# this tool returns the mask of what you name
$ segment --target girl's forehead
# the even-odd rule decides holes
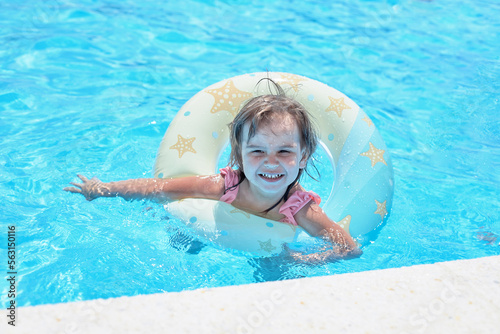
[[[254,138],[258,139],[273,138],[281,138],[285,140],[292,141],[300,141],[300,134],[298,126],[293,117],[289,116],[290,117],[282,117],[279,119],[272,119],[266,122],[261,123],[255,130],[255,134],[249,139],[250,122],[245,124],[243,130],[243,142],[245,143],[250,141]]]

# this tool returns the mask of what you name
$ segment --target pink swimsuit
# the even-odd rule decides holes
[[[295,191],[279,209],[279,213],[280,213],[286,216],[279,221],[281,222],[288,223],[295,226],[298,225],[294,218],[294,215],[313,199],[318,205],[321,201],[320,196],[311,191]],[[236,185],[239,181],[238,173],[230,167],[226,167],[220,170],[221,174],[225,179],[225,188],[228,189]],[[236,198],[239,186],[237,186],[232,189],[227,191],[219,200],[231,204]]]

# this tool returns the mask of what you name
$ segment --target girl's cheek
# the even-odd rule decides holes
[[[247,163],[252,164],[250,165],[255,165],[259,163],[261,159],[262,158],[256,157],[250,157],[246,159]]]
[[[291,158],[289,160],[288,158],[285,162],[285,164],[289,166],[293,166],[298,165],[298,163],[297,159]]]

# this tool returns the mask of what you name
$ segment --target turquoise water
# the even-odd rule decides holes
[[[254,1],[250,8],[247,1],[191,1],[177,2],[145,1],[49,1],[3,1],[0,10],[0,208],[2,272],[6,272],[7,226],[17,226],[18,304],[32,305],[191,289],[370,270],[500,254],[499,183],[500,152],[499,107],[500,4],[493,1],[338,1]],[[368,113],[382,134],[391,153],[395,172],[395,194],[391,217],[359,259],[312,266],[288,262],[280,258],[259,259],[243,254],[236,254],[208,245],[200,249],[180,222],[171,219],[162,207],[148,203],[101,199],[88,203],[83,198],[61,191],[79,173],[98,176],[104,181],[151,176],[156,153],[163,135],[177,110],[196,92],[217,81],[240,74],[269,70],[295,73],[319,80],[345,93]],[[320,193],[330,184],[330,170],[322,166],[322,184],[306,183]],[[3,279],[1,298],[3,306],[7,303],[6,285]]]

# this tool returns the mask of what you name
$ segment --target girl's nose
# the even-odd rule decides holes
[[[278,160],[275,155],[269,154],[264,164],[266,168],[275,168],[279,166]]]

